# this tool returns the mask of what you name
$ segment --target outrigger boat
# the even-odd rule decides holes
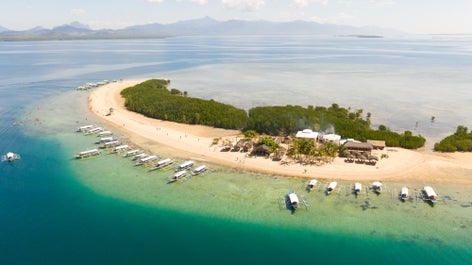
[[[128,149],[129,147],[129,146],[125,144],[125,145],[116,146],[110,153],[118,153]]]
[[[76,159],[81,159],[96,156],[100,155],[100,151],[97,149],[89,149],[91,150],[82,151],[75,155]]]
[[[168,158],[166,159],[165,159],[158,161],[156,165],[153,169],[154,170],[155,170],[165,167],[174,163],[175,161],[169,158]]]
[[[112,132],[108,130],[109,131],[103,131],[98,133],[97,136],[97,137],[101,137],[111,135],[114,133]]]
[[[338,182],[335,181],[331,182],[326,190],[326,194],[328,195],[332,193],[335,189],[337,185],[337,183]]]
[[[194,175],[198,175],[206,171],[207,169],[208,171],[208,166],[204,165],[202,165],[198,167],[193,170],[192,174]]]
[[[7,161],[8,162],[15,162],[13,161],[17,160],[21,159],[21,156],[18,154],[11,152],[7,152],[6,154],[2,156],[1,161],[3,162]]]
[[[299,201],[298,197],[294,191],[293,190],[289,190],[288,194],[288,198],[291,206],[293,210],[296,210],[299,206]]]
[[[354,185],[354,189],[353,191],[355,195],[358,195],[362,190],[362,184],[358,182],[357,181]]]
[[[159,159],[159,156],[155,155],[152,155],[145,157],[139,160],[135,165],[138,166],[143,165],[156,160]]]
[[[436,203],[437,201],[437,195],[433,189],[433,188],[429,186],[425,186],[423,190],[426,195],[427,198],[425,199],[431,201],[432,203]]]
[[[135,154],[132,158],[132,161],[135,161],[146,157],[149,156],[148,154],[144,153],[140,153],[136,155]]]
[[[312,181],[311,179],[308,185],[307,184],[307,189],[308,191],[312,191],[317,183],[317,180],[316,179],[312,179]]]
[[[100,148],[105,149],[113,147],[115,147],[121,144],[119,141],[115,140],[113,141],[112,141],[104,143],[105,144],[100,147]]]
[[[99,140],[94,143],[98,144],[102,144],[114,141],[116,141],[119,139],[112,137],[104,137]]]
[[[382,188],[382,183],[378,181],[372,183],[372,188],[373,192],[380,193]]]
[[[94,128],[94,125],[83,125],[85,126],[78,127],[76,130],[76,132],[84,132],[93,128]]]
[[[193,166],[194,162],[195,161],[190,160],[188,161],[187,161],[181,164],[177,167],[176,171],[180,171],[188,168]]]
[[[402,187],[400,194],[400,198],[403,200],[404,200],[408,199],[409,195],[409,191],[407,187]]]
[[[94,127],[96,128],[92,128],[88,130],[86,130],[84,131],[84,135],[89,135],[94,134],[100,132],[102,132],[104,129],[100,127]]]
[[[179,171],[173,175],[169,181],[170,182],[174,182],[181,179],[187,175],[188,173],[188,171],[184,170],[180,170],[182,171]]]
[[[139,149],[136,149],[128,151],[124,154],[123,153],[123,157],[128,157],[137,155],[142,153],[143,151]]]

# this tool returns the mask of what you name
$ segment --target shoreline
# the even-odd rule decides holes
[[[375,180],[414,181],[433,183],[451,182],[458,184],[472,184],[472,164],[472,154],[464,153],[428,153],[398,148],[387,148],[383,151],[375,150],[375,155],[388,154],[388,159],[382,159],[374,166],[351,163],[345,163],[343,158],[335,158],[333,162],[321,166],[293,164],[286,165],[261,157],[246,157],[246,153],[232,152],[220,152],[221,146],[211,146],[214,138],[230,139],[235,142],[242,137],[242,132],[235,130],[228,130],[199,125],[189,125],[149,118],[137,113],[126,110],[123,99],[120,94],[121,90],[142,82],[148,79],[141,79],[137,80],[125,80],[105,85],[94,89],[88,98],[88,109],[103,122],[124,134],[131,142],[154,153],[159,153],[164,150],[178,157],[213,163],[227,167],[261,173],[283,175],[297,177],[325,179],[371,181]],[[113,108],[113,114],[106,116],[111,108]]]

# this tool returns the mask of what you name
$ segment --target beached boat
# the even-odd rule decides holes
[[[407,187],[402,187],[400,194],[400,198],[403,200],[404,200],[408,199],[409,195],[409,191]]]
[[[372,184],[372,191],[378,193],[380,193],[382,189],[382,183],[378,181],[374,182]]]
[[[128,149],[129,147],[129,146],[125,144],[126,145],[122,145],[116,146],[117,147],[113,148],[112,152],[111,150],[110,153],[117,153],[122,152]]]
[[[98,133],[97,136],[98,137],[108,136],[113,134],[113,132],[108,130],[107,131],[103,131]]]
[[[101,147],[100,145],[100,148],[105,149],[115,147],[120,145],[121,143],[119,141],[115,140],[113,141],[108,142],[104,143]]]
[[[135,155],[134,155],[131,160],[134,161],[144,158],[150,155],[146,154],[147,153],[140,153]]]
[[[188,174],[188,171],[186,170],[182,170],[177,172],[170,178],[169,182],[174,182],[183,178]]]
[[[75,157],[78,159],[81,159],[96,156],[100,155],[100,151],[97,149],[92,149],[84,151],[78,153]]]
[[[294,211],[296,209],[299,207],[299,200],[297,195],[293,190],[289,190],[288,195],[289,200],[290,204],[290,205]]]
[[[354,194],[358,195],[362,190],[362,184],[358,182],[357,181],[354,185],[354,189],[353,190]]]
[[[317,181],[316,179],[312,179],[312,181],[311,179],[307,186],[307,190],[310,191],[312,191],[315,187],[316,183],[317,185]]]
[[[160,169],[170,165],[174,163],[176,161],[169,158],[167,158],[162,160],[161,160],[157,162],[156,166],[152,169],[151,170],[151,171],[154,170]]]
[[[21,156],[18,154],[11,152],[7,152],[6,154],[2,155],[1,161],[4,162],[15,162],[13,161],[17,160],[21,159]]]
[[[328,195],[332,193],[335,189],[337,185],[337,183],[338,182],[334,181],[329,184],[327,189],[326,190],[326,194]]]
[[[138,166],[146,164],[159,159],[159,156],[155,155],[151,155],[140,159],[135,165]]]
[[[76,132],[84,132],[93,128],[94,128],[94,125],[83,125],[85,126],[78,127],[76,130]]]
[[[101,139],[95,142],[97,144],[102,144],[114,141],[116,141],[119,139],[112,137],[102,137],[104,138],[99,138]]]
[[[84,131],[84,135],[89,135],[97,133],[102,132],[104,129],[100,127],[95,127]]]
[[[123,153],[123,157],[128,157],[137,155],[143,153],[143,151],[139,149],[135,149],[128,151],[124,154]]]
[[[192,167],[194,163],[194,161],[190,160],[188,161],[187,161],[179,165],[176,169],[176,171],[179,171]]]
[[[428,200],[432,202],[432,203],[436,203],[437,201],[437,197],[438,197],[433,188],[429,186],[425,186],[423,190],[426,195],[426,200]]]
[[[206,165],[202,165],[198,167],[193,170],[192,173],[194,175],[198,175],[208,170],[208,166]]]

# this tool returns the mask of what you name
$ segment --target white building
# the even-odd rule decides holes
[[[305,129],[302,131],[298,131],[296,135],[296,138],[301,138],[314,139],[316,140],[318,138],[319,134],[318,132],[314,132],[310,129]]]

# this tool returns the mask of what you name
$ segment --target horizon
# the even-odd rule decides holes
[[[88,1],[71,0],[66,2],[53,0],[46,0],[39,3],[32,3],[27,0],[17,0],[4,6],[0,11],[0,26],[16,31],[28,30],[37,27],[52,28],[78,21],[94,30],[105,29],[121,29],[131,26],[157,23],[162,24],[170,24],[182,21],[209,17],[221,22],[232,20],[283,22],[300,21],[358,27],[375,27],[399,31],[411,34],[472,34],[472,19],[469,15],[472,8],[472,2],[465,0],[460,0],[446,3],[439,0],[428,1],[426,6],[419,1],[415,2],[403,0],[360,0],[355,2],[351,0],[286,0],[276,1],[254,0],[123,0],[112,3],[113,5]]]

